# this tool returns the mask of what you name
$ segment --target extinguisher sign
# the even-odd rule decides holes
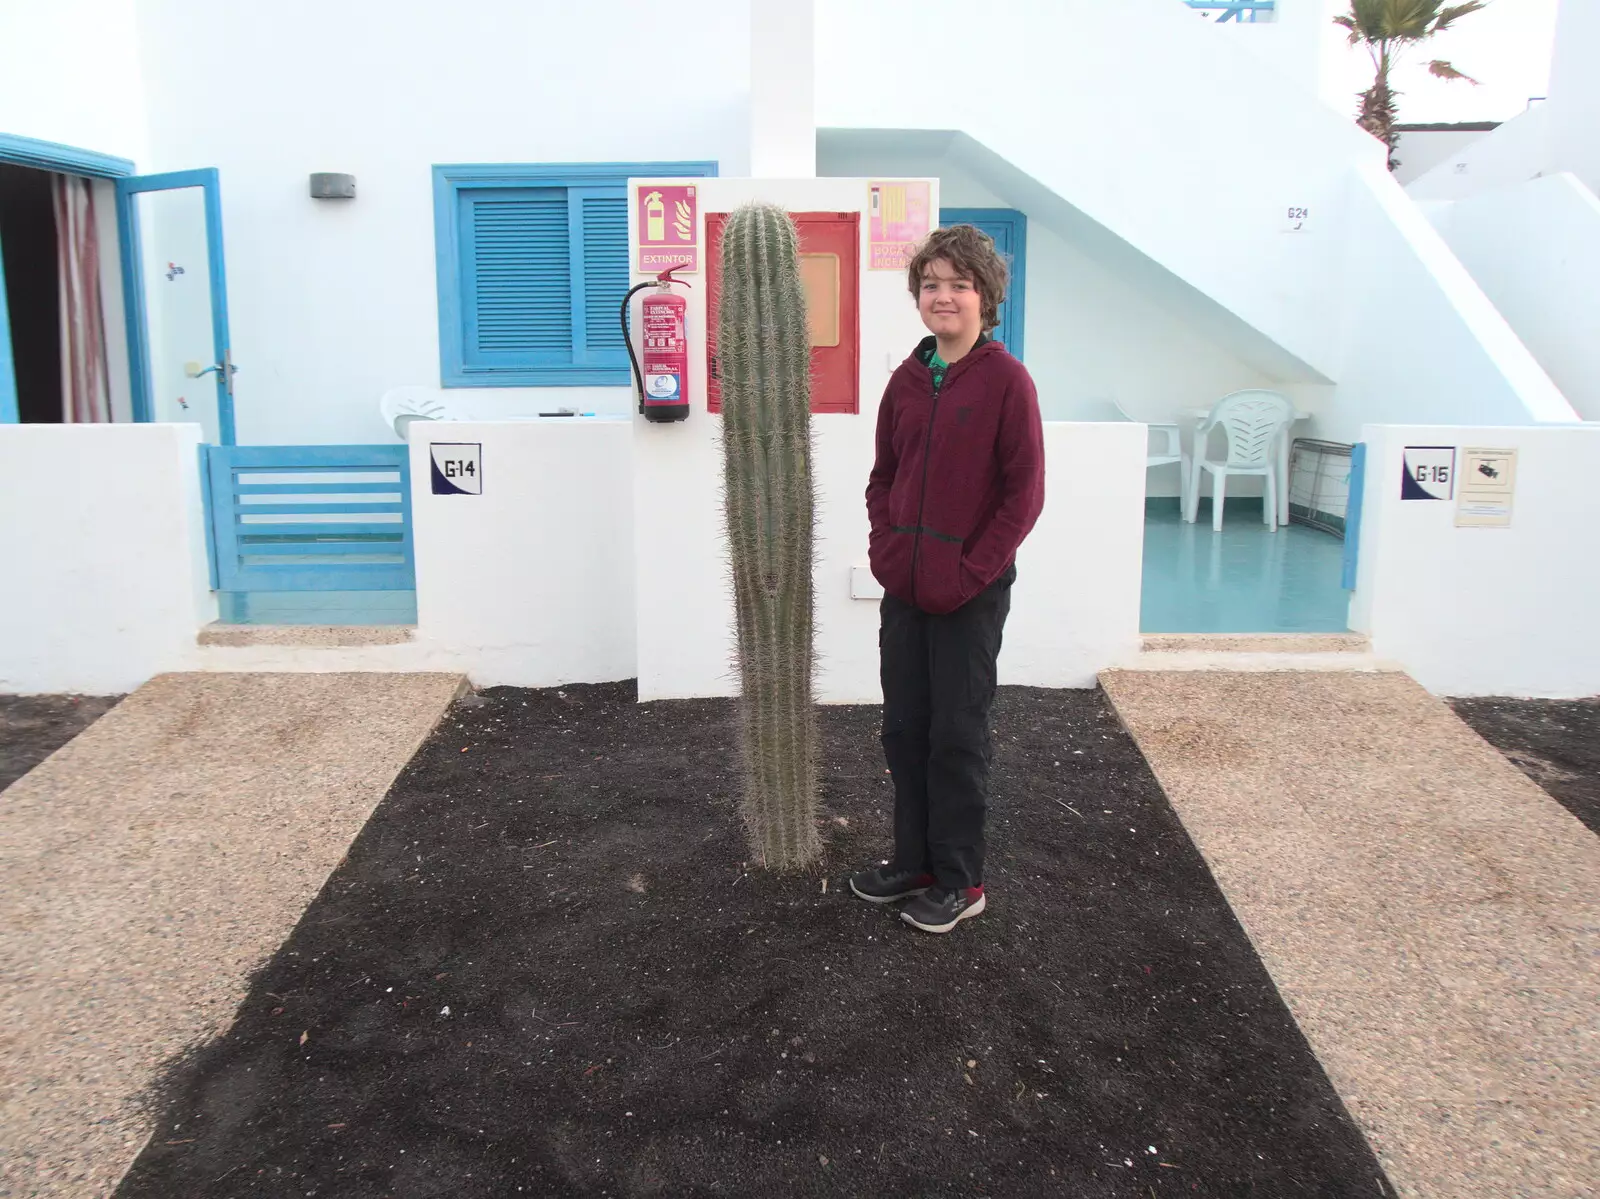
[[[481,454],[481,443],[430,443],[431,467],[431,493],[435,495],[481,495],[483,490]]]
[[[641,273],[657,273],[675,266],[679,272],[699,272],[698,215],[697,189],[695,185],[671,185],[641,184],[636,187],[635,203],[639,252],[637,268]]]

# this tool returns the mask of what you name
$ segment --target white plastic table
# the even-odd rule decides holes
[[[1278,524],[1287,525],[1290,519],[1289,482],[1289,450],[1293,424],[1306,420],[1310,414],[1296,409],[1290,426],[1286,426],[1280,437],[1277,449],[1275,469],[1278,482]],[[1197,432],[1198,426],[1210,415],[1212,408],[1185,408],[1181,414],[1194,422],[1191,433]],[[1194,439],[1193,455],[1194,469],[1198,471],[1205,449]]]

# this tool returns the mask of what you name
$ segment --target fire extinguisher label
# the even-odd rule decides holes
[[[653,373],[645,376],[647,399],[661,402],[678,402],[681,397],[680,377],[675,373]]]
[[[644,360],[644,401],[646,405],[675,405],[685,402],[684,379],[686,374],[687,342],[683,320],[684,301],[678,297],[650,297],[643,306]]]

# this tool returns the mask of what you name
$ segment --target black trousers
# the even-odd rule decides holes
[[[881,603],[880,672],[884,700],[882,742],[895,790],[893,868],[932,873],[941,887],[956,890],[983,884],[985,829],[992,744],[989,719],[996,688],[996,666],[1016,572],[1012,565],[988,588],[952,614],[931,615],[888,594]]]

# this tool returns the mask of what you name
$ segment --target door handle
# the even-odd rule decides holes
[[[185,363],[185,373],[189,378],[199,379],[215,372],[225,384],[231,397],[233,389],[233,375],[240,369],[231,362],[231,350],[225,350],[222,363],[201,368],[197,362]]]

